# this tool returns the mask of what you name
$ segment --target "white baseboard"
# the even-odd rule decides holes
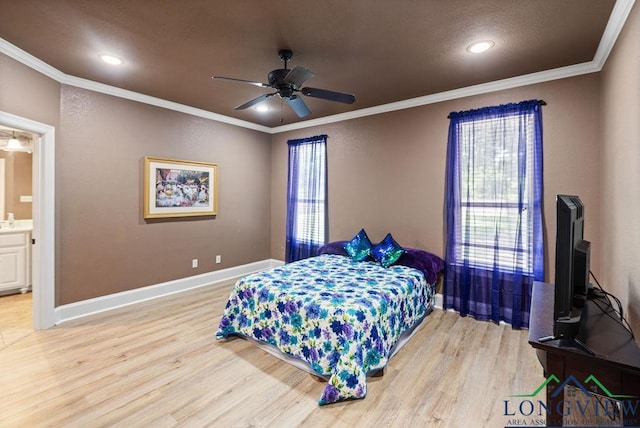
[[[434,306],[439,309],[442,309],[443,307],[443,295],[440,293],[436,293],[434,297]]]
[[[209,285],[282,265],[285,263],[274,258],[261,261],[242,265],[162,283],[95,298],[60,306],[55,308],[55,323],[60,324],[67,321],[149,300]]]

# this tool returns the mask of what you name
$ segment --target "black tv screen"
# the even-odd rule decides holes
[[[573,338],[577,337],[583,308],[585,304],[588,288],[590,242],[584,240],[584,206],[579,197],[570,195],[557,195],[557,220],[555,266],[554,332],[554,336],[558,338],[564,337]]]

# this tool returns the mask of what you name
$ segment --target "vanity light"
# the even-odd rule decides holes
[[[22,145],[19,140],[15,137],[15,133],[14,133],[12,138],[8,140],[8,142],[5,148],[5,150],[9,151],[14,150],[22,150]]]
[[[482,41],[474,43],[470,45],[466,48],[467,51],[471,53],[480,53],[484,52],[494,46],[495,44],[493,41],[489,40],[484,40],[486,41]]]
[[[124,62],[119,58],[111,55],[105,54],[101,54],[100,53],[99,58],[106,63],[112,65],[120,65]]]

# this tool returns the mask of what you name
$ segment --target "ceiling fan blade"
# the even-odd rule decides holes
[[[295,95],[291,95],[293,96],[284,99],[294,111],[298,117],[302,118],[308,116],[311,112],[310,110],[302,98]]]
[[[355,103],[355,95],[337,92],[316,88],[306,87],[301,89],[301,91],[304,95],[317,98],[349,104]]]
[[[235,82],[242,83],[250,84],[255,86],[264,87],[270,87],[270,85],[265,83],[251,81],[240,79],[225,77],[217,76],[213,76],[212,79],[220,79],[227,80]]]
[[[304,67],[297,66],[290,70],[289,73],[283,79],[285,83],[289,83],[293,85],[296,89],[300,87],[303,83],[310,79],[314,76],[314,73]]]
[[[246,109],[252,106],[262,102],[266,100],[276,94],[277,93],[272,93],[270,94],[266,94],[262,95],[243,104],[235,108],[235,110],[241,110]]]

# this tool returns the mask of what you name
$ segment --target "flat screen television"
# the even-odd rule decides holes
[[[586,301],[588,293],[589,283],[590,243],[584,239],[584,206],[579,197],[570,195],[557,195],[556,203],[557,219],[555,265],[554,327],[554,338],[559,339],[565,338],[574,340],[578,339],[583,312],[586,311]]]

